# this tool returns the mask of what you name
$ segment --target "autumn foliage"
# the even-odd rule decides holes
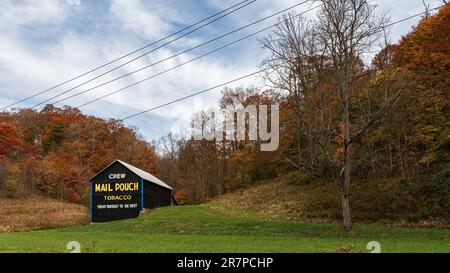
[[[20,145],[20,142],[18,138],[18,134],[17,129],[14,125],[6,123],[0,123],[0,158],[5,158],[10,156],[13,151],[17,149]]]
[[[135,131],[124,126],[121,122],[114,120],[105,120],[82,114],[79,110],[69,107],[57,108],[50,105],[39,112],[27,109],[19,110],[13,113],[4,113],[0,115],[0,156],[1,160],[0,175],[0,192],[7,192],[9,196],[20,197],[20,194],[32,192],[44,193],[52,197],[73,202],[88,202],[88,181],[93,175],[115,159],[121,159],[151,172],[155,172],[155,152],[151,145],[147,142]]]

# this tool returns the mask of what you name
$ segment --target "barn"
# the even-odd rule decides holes
[[[160,207],[173,205],[172,188],[151,174],[134,166],[119,160],[115,160],[92,178],[90,180],[90,217],[91,223],[98,222],[105,222],[138,217],[141,211],[146,208],[150,209]]]

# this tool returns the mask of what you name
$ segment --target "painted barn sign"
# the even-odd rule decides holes
[[[91,222],[104,222],[138,217],[141,210],[165,206],[170,206],[172,203],[172,188],[151,174],[122,161],[116,160],[100,172],[90,180],[91,202]]]

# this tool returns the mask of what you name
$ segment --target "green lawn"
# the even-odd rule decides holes
[[[51,230],[17,233],[0,233],[0,252],[65,252],[68,241],[79,241],[83,252],[342,252],[346,251],[357,252],[368,252],[366,246],[369,241],[379,241],[383,252],[450,252],[450,229],[431,229],[393,228],[374,225],[356,225],[351,235],[343,232],[339,226],[334,224],[313,224],[309,223],[268,221],[222,214],[205,206],[182,206],[163,208],[146,212],[137,219]]]

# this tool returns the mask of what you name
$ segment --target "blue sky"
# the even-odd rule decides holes
[[[2,107],[75,76],[151,42],[239,2],[239,0],[121,0],[1,0],[0,5],[0,105]],[[267,52],[263,51],[257,40],[253,38],[149,81],[143,84],[82,108],[82,112],[106,118],[120,118],[255,71]],[[86,89],[174,54],[300,2],[292,0],[257,0],[256,2],[221,20],[110,74],[60,97],[64,97]],[[148,139],[154,139],[186,125],[192,113],[215,105],[220,97],[220,89],[206,94],[127,121],[128,125],[138,127],[140,132]],[[229,37],[131,76],[61,103],[75,106],[186,61],[212,49],[276,22],[274,18]],[[377,0],[378,11],[386,13],[394,21],[424,10],[422,0]],[[94,73],[23,103],[19,107],[30,106],[62,92],[93,77]],[[417,18],[394,26],[391,30],[390,41],[395,42],[418,22]],[[229,87],[254,85],[264,87],[264,83],[258,78],[250,78]],[[441,0],[426,0],[432,8],[441,5]],[[301,11],[311,6],[305,5],[295,9]]]

